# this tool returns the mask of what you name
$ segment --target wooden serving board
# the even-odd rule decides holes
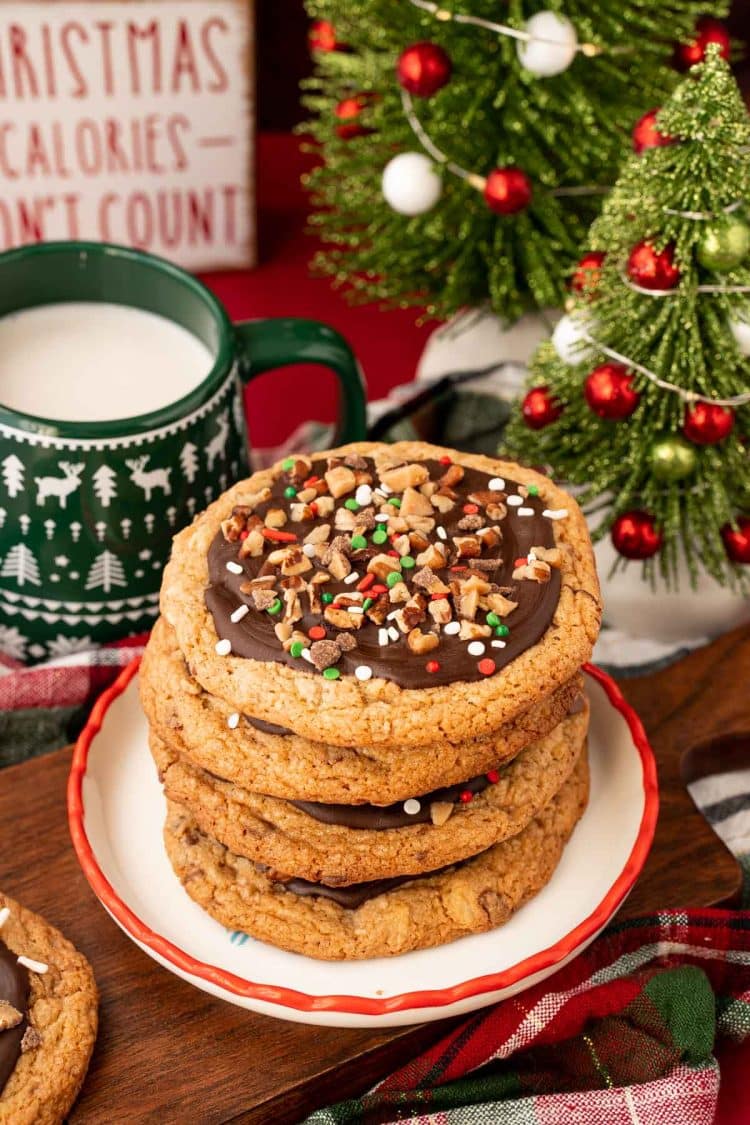
[[[0,818],[4,845],[0,854],[0,887],[59,926],[92,961],[101,992],[101,1027],[88,1077],[70,1119],[72,1123],[159,1122],[282,1124],[297,1122],[316,1107],[356,1094],[443,1034],[447,1022],[373,1032],[308,1027],[253,1014],[204,994],[160,967],[126,938],[96,900],[79,869],[67,833],[65,790],[71,752],[64,750],[0,772]],[[622,912],[623,917],[669,907],[704,906],[733,900],[739,891],[740,873],[736,863],[694,807],[684,787],[684,779],[750,762],[750,628],[736,631],[656,675],[623,681],[620,685],[643,719],[659,760],[661,809],[652,855]]]

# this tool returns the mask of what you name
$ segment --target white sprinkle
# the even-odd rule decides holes
[[[361,681],[366,681],[372,678],[373,672],[371,667],[366,665],[356,666],[355,673],[356,678]]]
[[[565,507],[560,509],[547,509],[543,510],[542,515],[545,517],[553,520],[562,519],[568,516],[569,512]]]
[[[400,635],[398,631],[393,625],[388,628],[388,635],[390,639],[394,642],[398,640]]]
[[[421,810],[421,803],[417,800],[412,798],[405,801],[403,805],[403,811],[409,815],[417,815]]]
[[[316,554],[316,548],[315,544],[310,543],[308,544],[304,544],[302,549],[304,555],[310,558],[314,557]]]
[[[502,478],[496,477],[489,480],[488,487],[490,491],[501,491],[505,489],[505,482]]]
[[[378,642],[380,646],[386,646],[389,642],[388,632],[386,628],[379,628],[378,633]]]
[[[239,724],[240,720],[240,714],[236,712],[229,715],[227,721],[227,726],[232,730],[236,729]]]
[[[310,650],[309,648],[304,648],[301,653],[302,658],[311,663],[313,662]]]
[[[47,972],[49,967],[46,963],[29,958],[22,955],[17,957],[17,962],[31,971],[38,974],[43,974]]]
[[[533,550],[530,550],[527,556],[527,562],[532,563],[530,562],[536,561],[536,556]]]
[[[492,640],[491,647],[496,648],[502,648],[506,647],[506,642],[501,640]]]
[[[401,610],[397,609],[387,614],[386,620],[394,620],[398,615]]]
[[[391,494],[392,490],[386,483],[380,482],[378,486],[379,490],[386,496]]]
[[[518,516],[523,517],[530,517],[534,515],[534,509],[530,507],[519,507],[517,512]]]
[[[372,495],[372,490],[370,486],[366,484],[362,484],[357,489],[355,493],[355,501],[362,507],[366,507],[371,503]]]
[[[344,583],[350,585],[356,582],[360,579],[359,572],[353,571],[344,578]]]
[[[523,502],[523,498],[517,495],[512,495],[507,498],[507,505],[515,507],[520,506]]]
[[[230,640],[226,639],[222,639],[216,643],[215,648],[216,653],[221,656],[228,656],[231,652],[232,648]]]
[[[454,635],[460,633],[460,623],[457,621],[450,621],[444,626],[443,631],[446,635]]]
[[[241,621],[249,612],[249,607],[246,605],[240,605],[230,616],[230,620],[234,623]]]
[[[234,574],[243,574],[243,567],[239,564],[231,560],[226,563],[226,569]]]
[[[348,606],[347,611],[351,614],[360,615],[364,613],[363,607],[359,606]]]
[[[1,930],[10,915],[10,909],[7,907],[3,907],[0,911],[0,928]]]
[[[389,514],[384,514],[382,513],[375,516],[375,522],[387,522],[391,518]]]
[[[443,526],[438,526],[436,530],[438,537],[442,540],[447,540],[448,536],[446,530]]]
[[[467,650],[470,656],[480,656],[484,654],[485,650],[485,645],[479,641],[472,641],[468,646]]]

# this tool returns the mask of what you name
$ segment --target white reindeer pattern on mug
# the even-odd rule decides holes
[[[218,431],[214,437],[207,443],[205,451],[208,471],[212,471],[216,461],[219,457],[226,460],[226,445],[229,432],[229,411],[225,409],[221,413],[217,419]]]
[[[59,461],[59,467],[64,473],[64,477],[47,476],[34,478],[37,488],[36,504],[42,507],[48,497],[58,497],[60,508],[65,510],[67,497],[80,487],[83,472],[85,467],[84,463],[73,464],[66,461]]]
[[[143,455],[135,459],[127,459],[125,463],[131,471],[130,478],[144,493],[146,502],[151,502],[153,489],[162,488],[164,496],[171,496],[171,488],[169,478],[171,471],[170,467],[145,470],[149,460],[149,455]]]

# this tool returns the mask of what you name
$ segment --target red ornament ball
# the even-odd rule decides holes
[[[570,287],[574,292],[594,296],[599,286],[601,275],[601,268],[606,256],[604,251],[588,251],[578,262],[569,282]]]
[[[698,445],[710,445],[718,443],[728,436],[734,426],[734,413],[731,409],[712,403],[698,402],[686,409],[683,427],[683,433],[688,440]]]
[[[680,70],[686,70],[705,59],[706,50],[710,43],[719,43],[721,56],[728,61],[730,54],[731,40],[726,26],[720,21],[711,17],[705,16],[697,20],[695,38],[689,43],[678,44],[676,51],[676,64]]]
[[[530,203],[533,195],[531,182],[525,172],[517,166],[508,166],[501,168],[495,168],[487,176],[483,193],[485,201],[490,209],[496,213],[504,215],[514,214],[525,209]]]
[[[608,420],[621,420],[632,414],[639,403],[640,395],[632,387],[633,376],[623,364],[607,362],[594,369],[587,377],[584,383],[584,395],[589,408],[601,418]]]
[[[367,96],[363,94],[357,94],[343,99],[337,104],[334,111],[337,118],[336,133],[341,139],[349,139],[371,133],[372,130],[362,125],[359,119],[361,112],[367,104],[368,100]]]
[[[656,527],[654,519],[650,513],[640,510],[634,510],[621,514],[614,522],[611,533],[612,542],[619,554],[628,559],[644,560],[653,556],[660,550],[663,539],[661,531]]]
[[[627,274],[631,281],[643,288],[651,290],[670,290],[677,286],[681,276],[679,268],[674,264],[674,247],[670,243],[662,250],[657,252],[649,242],[643,240],[631,250],[627,265]]]
[[[525,423],[531,430],[540,430],[558,419],[563,411],[563,406],[552,395],[547,386],[541,385],[529,390],[522,401],[522,415]]]
[[[401,54],[397,62],[396,71],[399,83],[403,89],[416,96],[425,98],[433,95],[446,85],[451,76],[452,64],[447,52],[437,44],[427,41],[422,41],[407,47]]]
[[[632,131],[632,141],[634,150],[638,155],[649,148],[667,146],[675,142],[674,138],[660,132],[656,126],[656,117],[660,108],[655,108],[644,114],[635,125]]]
[[[736,528],[728,524],[721,529],[721,534],[727,556],[732,562],[746,565],[750,564],[750,517],[736,517]]]
[[[311,25],[308,34],[308,42],[310,49],[319,51],[328,52],[338,50],[340,45],[337,40],[334,26],[329,20],[316,20]]]

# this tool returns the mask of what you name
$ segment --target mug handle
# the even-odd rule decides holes
[[[298,363],[312,363],[327,366],[337,375],[341,389],[340,409],[336,435],[338,445],[366,438],[366,404],[364,380],[359,364],[345,339],[334,329],[316,320],[286,317],[245,321],[234,325],[237,343],[239,373],[244,384],[267,370]]]

